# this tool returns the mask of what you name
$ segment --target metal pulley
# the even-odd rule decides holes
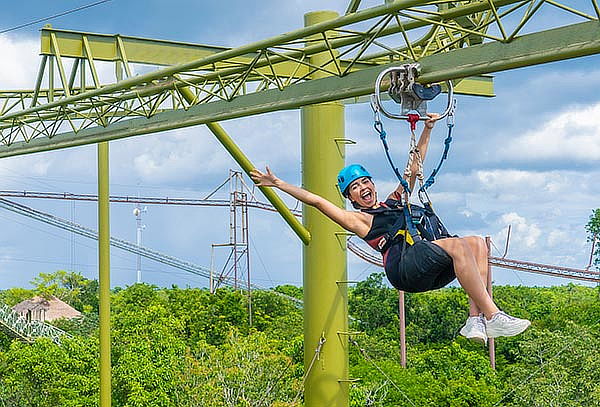
[[[373,98],[374,110],[382,112],[386,117],[394,119],[408,119],[408,114],[415,113],[419,114],[419,120],[427,120],[427,101],[432,100],[441,93],[441,85],[437,84],[431,85],[423,85],[416,82],[420,72],[420,65],[416,63],[412,63],[386,69],[379,74],[376,80],[374,97]],[[390,86],[388,90],[389,97],[401,106],[401,112],[399,115],[386,111],[381,101],[380,93],[382,79],[389,74],[390,78]],[[453,107],[453,86],[451,81],[446,81],[448,89],[448,101],[446,110],[441,114],[440,119],[446,117],[451,111]]]

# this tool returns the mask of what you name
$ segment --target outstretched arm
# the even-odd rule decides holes
[[[308,205],[315,207],[325,215],[345,229],[354,233],[360,236],[364,236],[368,232],[369,226],[366,222],[365,217],[361,213],[348,211],[337,206],[326,199],[318,195],[297,186],[289,184],[275,176],[267,165],[265,174],[256,169],[251,171],[250,175],[254,182],[259,186],[275,187]]]
[[[439,119],[439,114],[435,113],[427,113],[429,118],[425,121],[425,125],[417,144],[417,149],[420,153],[421,159],[424,163],[427,152],[431,133],[435,123]],[[416,181],[416,173],[418,169],[418,163],[415,156],[411,168],[411,177],[407,181],[412,192]],[[399,184],[396,189],[388,197],[388,199],[400,200],[404,191],[402,184]]]

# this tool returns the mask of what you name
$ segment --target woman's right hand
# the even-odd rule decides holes
[[[427,113],[428,118],[425,122],[425,127],[428,129],[433,129],[437,120],[439,120],[440,116],[440,114],[436,113]]]
[[[250,175],[255,184],[259,186],[273,187],[277,187],[277,182],[280,181],[272,172],[268,166],[266,168],[266,173],[263,173],[257,169],[251,170]]]

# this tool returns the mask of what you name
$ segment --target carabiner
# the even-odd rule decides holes
[[[383,123],[379,120],[375,120],[374,125],[374,129],[377,131],[381,138],[385,138],[386,137],[386,133],[383,127]]]
[[[448,114],[446,118],[446,122],[448,127],[453,127],[455,124],[455,112],[457,104],[457,100],[455,99],[454,98],[449,109]]]

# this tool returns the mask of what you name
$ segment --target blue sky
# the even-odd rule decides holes
[[[502,249],[508,223],[513,227],[509,257],[519,259],[583,268],[588,262],[589,249],[584,228],[593,209],[600,206],[600,95],[600,57],[596,56],[499,73],[495,77],[496,98],[459,97],[456,129],[450,157],[430,192],[437,209],[453,233],[490,235],[498,247]],[[238,46],[302,27],[302,13],[324,8],[323,1],[256,2],[136,1],[115,0],[50,22],[57,28],[175,40],[225,46]],[[202,198],[228,176],[228,169],[238,167],[203,126],[111,142],[111,194]],[[96,243],[5,211],[0,212],[0,289],[25,285],[39,273],[71,268],[71,264],[86,277],[96,277]],[[144,245],[208,267],[210,261],[210,244],[228,241],[228,212],[225,208],[150,207],[145,215]],[[86,193],[96,193],[95,146],[84,147],[0,160],[0,189]],[[300,128],[298,111],[288,111],[229,121],[221,124],[259,167],[268,163],[279,176],[297,185],[300,181]],[[301,244],[278,215],[251,210],[250,227],[252,280],[259,285],[301,284]],[[374,175],[381,194],[393,189],[394,179],[373,130],[370,108],[363,104],[346,106],[346,136],[359,142],[347,149],[347,162],[363,162]],[[33,88],[39,57],[39,29],[44,23],[0,35],[3,59],[0,63],[0,88]],[[0,14],[0,30],[83,5],[85,1],[54,0],[13,3]],[[31,200],[18,201],[96,229],[95,204]],[[206,280],[143,259],[143,280],[157,285],[205,286]],[[134,242],[136,226],[132,205],[114,204],[112,208],[112,235]],[[128,285],[135,281],[136,256],[112,249],[112,285]],[[564,284],[565,280],[496,269],[494,281],[498,284]],[[397,162],[404,162],[408,142],[405,123],[385,122]],[[377,270],[349,255],[349,279],[360,279]],[[443,146],[444,128],[438,125],[431,144],[429,168],[436,163]],[[330,0],[325,7],[344,13],[347,2]],[[292,207],[296,202],[285,198]]]

